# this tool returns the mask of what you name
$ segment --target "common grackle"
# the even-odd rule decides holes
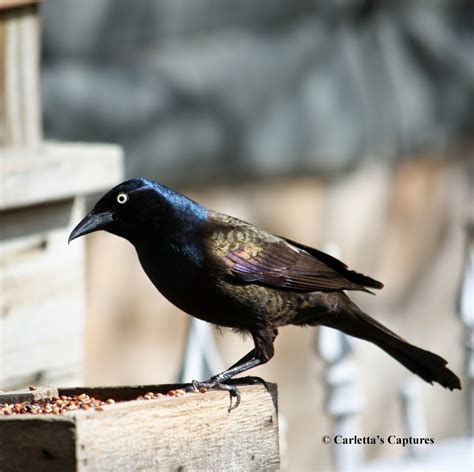
[[[273,344],[279,328],[286,325],[311,326],[324,325],[374,343],[428,383],[436,382],[449,389],[461,389],[460,379],[446,367],[447,362],[440,356],[412,345],[360,310],[348,297],[344,291],[354,290],[365,291],[382,288],[383,284],[367,276],[351,270],[342,262],[318,250],[284,238],[273,235],[236,218],[213,211],[162,185],[146,179],[139,178],[126,181],[111,190],[100,199],[92,210],[75,228],[69,236],[69,241],[91,232],[103,230],[124,238],[134,245],[143,269],[157,289],[172,303],[188,314],[219,326],[228,327],[251,335],[256,347],[229,369],[214,376],[206,382],[194,382],[195,387],[200,385],[227,390],[237,398],[236,407],[241,400],[238,388],[224,383],[234,376],[269,361],[275,352]]]

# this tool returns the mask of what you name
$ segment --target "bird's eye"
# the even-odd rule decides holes
[[[128,196],[126,193],[119,193],[117,196],[117,202],[120,204],[125,204],[128,200],[129,197]]]

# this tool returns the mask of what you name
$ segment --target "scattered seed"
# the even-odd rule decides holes
[[[110,398],[104,401],[90,396],[85,393],[72,396],[62,395],[33,401],[29,401],[8,404],[8,403],[0,404],[0,416],[11,416],[19,414],[30,414],[34,415],[41,414],[64,414],[69,411],[86,410],[93,408],[98,411],[104,411],[104,405],[112,405],[116,403],[122,403]],[[186,391],[182,389],[176,389],[161,393],[148,392],[143,395],[136,396],[135,400],[148,400],[165,397],[179,397],[185,395]],[[203,393],[208,392],[206,388],[202,387],[198,390],[194,389],[190,392],[197,393]],[[30,386],[29,390],[35,390],[36,386]]]

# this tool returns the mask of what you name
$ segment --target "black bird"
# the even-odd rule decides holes
[[[252,335],[255,348],[230,368],[206,381],[194,384],[229,390],[240,402],[240,395],[236,387],[225,384],[227,379],[269,361],[275,352],[273,344],[279,328],[286,325],[311,326],[324,325],[374,343],[410,370],[429,383],[436,382],[451,390],[462,388],[459,378],[446,367],[447,361],[435,354],[412,345],[360,310],[343,291],[356,290],[367,292],[371,289],[381,289],[383,284],[369,277],[351,270],[342,262],[318,250],[284,238],[273,235],[236,218],[213,211],[162,185],[146,179],[138,178],[125,181],[105,194],[86,217],[78,224],[69,236],[69,241],[91,232],[103,230],[127,239],[135,246],[142,267],[156,288],[172,303],[188,314],[219,326],[227,327]]]

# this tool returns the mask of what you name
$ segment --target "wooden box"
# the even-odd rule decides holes
[[[209,391],[205,393],[188,393],[179,397],[163,397],[152,400],[131,400],[147,392],[165,392],[183,385],[62,389],[58,391],[28,392],[21,394],[1,394],[0,403],[12,402],[45,395],[76,395],[84,393],[99,399],[130,400],[122,403],[104,406],[102,411],[88,410],[69,411],[62,415],[30,415],[0,416],[0,468],[1,472],[36,471],[60,472],[79,471],[189,471],[193,470],[218,471],[270,471],[279,469],[277,394],[276,385],[268,383],[268,389],[262,384],[240,385],[242,400],[240,407],[228,413],[229,393],[222,391]]]

